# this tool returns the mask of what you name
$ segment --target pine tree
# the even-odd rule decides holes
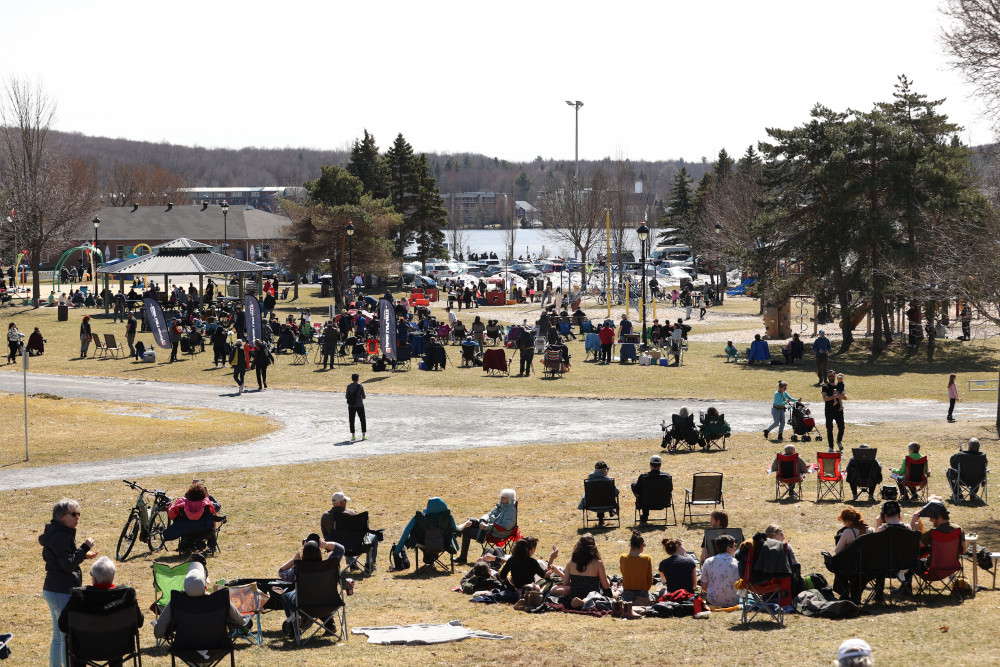
[[[752,174],[758,172],[762,164],[761,158],[752,145],[750,145],[744,154],[737,163],[737,169],[742,172]]]
[[[418,184],[414,168],[414,157],[412,147],[400,133],[395,140],[392,147],[386,152],[385,159],[389,177],[389,184],[391,203],[395,211],[403,216],[404,224],[395,231],[393,239],[398,257],[402,257],[406,246],[413,240],[412,226],[409,222],[416,205],[415,199],[418,188]]]
[[[713,167],[714,178],[720,183],[725,181],[732,172],[734,163],[733,159],[729,155],[724,148],[719,151],[718,157]]]
[[[443,205],[438,186],[428,167],[426,155],[422,154],[413,161],[413,173],[417,185],[414,201],[414,210],[410,216],[404,216],[404,225],[408,227],[412,239],[417,245],[417,255],[424,268],[428,259],[447,256],[444,230],[447,225],[447,212]]]
[[[305,188],[314,202],[329,206],[356,205],[360,202],[363,194],[363,184],[359,178],[336,166],[325,165],[321,167],[321,175],[318,179],[304,183]]]
[[[667,202],[667,211],[661,226],[671,227],[677,230],[676,232],[663,232],[658,239],[662,243],[668,243],[677,238],[686,239],[693,212],[693,205],[691,185],[692,181],[685,166],[675,176]]]
[[[532,184],[530,177],[523,171],[521,171],[514,183],[516,195],[516,198],[520,200],[528,200],[529,196],[531,192]]]
[[[380,153],[374,137],[365,130],[363,141],[355,140],[350,156],[350,161],[346,168],[349,173],[361,180],[365,192],[370,193],[374,199],[381,199],[389,196],[390,192],[388,172],[385,159]]]

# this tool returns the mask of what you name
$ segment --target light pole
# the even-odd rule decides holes
[[[349,249],[348,286],[349,290],[353,285],[353,237],[355,230],[353,223],[349,221],[348,225],[346,227],[346,231],[349,241]]]
[[[223,254],[228,255],[227,222],[227,218],[229,207],[228,202],[224,200],[220,205],[221,210],[224,216],[224,233]]]
[[[101,221],[99,217],[95,216],[92,222],[93,223],[95,236],[94,241],[94,249],[99,252],[98,247],[98,231]],[[93,264],[93,252],[91,256],[92,260],[92,269],[94,270],[95,298],[98,296],[98,281],[96,269],[96,265]]]
[[[578,100],[574,102],[566,100],[566,104],[575,108],[575,160],[574,185],[578,179],[578,127],[579,109],[585,104]]]
[[[649,230],[643,222],[637,229],[637,235],[640,241],[641,249],[642,280],[641,287],[642,323],[642,344],[641,349],[644,350],[648,349],[648,344],[646,324],[646,266],[645,262],[646,244],[649,234]]]

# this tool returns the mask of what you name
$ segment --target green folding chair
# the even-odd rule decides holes
[[[154,592],[155,597],[153,611],[158,619],[163,610],[170,601],[173,591],[183,592],[185,578],[188,574],[190,563],[186,561],[172,566],[165,563],[156,562],[152,564]],[[166,640],[157,640],[157,647],[162,646]]]

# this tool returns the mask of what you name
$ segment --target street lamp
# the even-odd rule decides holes
[[[641,249],[642,280],[641,287],[642,321],[642,350],[648,349],[648,344],[646,324],[646,263],[645,255],[646,253],[646,243],[649,236],[649,229],[643,222],[637,229],[637,235],[640,241]]]
[[[223,213],[224,217],[224,233],[223,254],[228,254],[227,249],[228,245],[227,240],[227,218],[229,207],[229,203],[225,200],[221,202],[220,207]]]
[[[98,231],[101,221],[99,217],[95,216],[92,222],[93,223],[95,236],[94,241],[94,247],[95,251],[98,251]],[[98,281],[97,277],[96,266],[94,266],[95,298],[96,298],[98,290]],[[94,255],[92,253],[92,260]]]
[[[575,161],[574,182],[578,181],[578,125],[579,109],[585,104],[578,100],[574,102],[566,100],[566,104],[575,108]]]
[[[349,262],[348,279],[349,283],[348,288],[353,287],[353,237],[355,230],[353,223],[349,221],[348,225],[346,227],[346,231],[349,241]]]

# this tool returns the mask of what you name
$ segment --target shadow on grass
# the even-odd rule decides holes
[[[729,630],[734,632],[751,631],[764,631],[785,630],[787,626],[779,626],[777,622],[769,619],[767,620],[756,620],[744,625],[738,619],[735,624],[730,626]]]
[[[369,378],[363,381],[362,384],[371,384],[389,379],[389,376],[379,376],[375,377]]]
[[[344,446],[355,445],[362,444],[363,441],[359,440],[355,441],[346,440],[339,442],[333,443],[333,446],[339,447]]]

